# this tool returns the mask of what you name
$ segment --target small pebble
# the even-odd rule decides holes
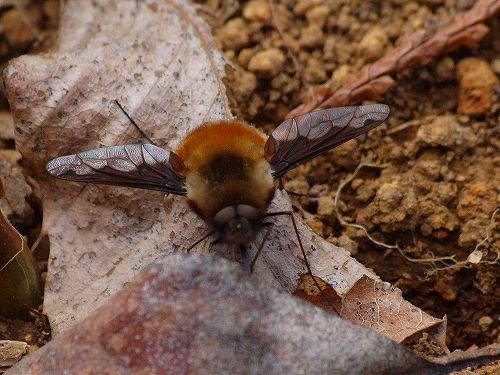
[[[228,21],[226,25],[219,31],[218,36],[221,41],[222,41],[224,48],[232,50],[238,50],[242,48],[247,46],[250,40],[246,23],[243,19],[238,17]]]
[[[323,195],[325,196],[321,196],[318,200],[318,207],[317,211],[318,215],[319,215],[326,218],[331,216],[334,214],[335,208],[334,202],[333,198],[329,195]]]
[[[482,316],[479,320],[479,322],[478,322],[480,326],[483,331],[487,331],[490,327],[493,322],[493,319],[489,316]]]
[[[332,80],[333,80],[343,85],[353,81],[355,78],[355,76],[352,69],[350,65],[346,64],[342,64],[344,65],[340,65],[337,69],[333,71],[332,76]]]
[[[307,63],[305,70],[305,76],[308,83],[324,83],[327,79],[327,75],[324,69],[322,64],[315,58],[310,58]]]
[[[248,66],[248,70],[254,73],[260,77],[268,78],[276,76],[282,69],[285,61],[285,56],[281,50],[276,48],[271,48],[257,53],[253,56],[249,62]]]
[[[311,219],[313,220],[308,220],[306,221],[307,225],[309,225],[314,232],[319,235],[322,236],[324,235],[324,225],[321,220],[315,219]]]
[[[302,47],[311,48],[321,47],[324,42],[324,34],[322,30],[319,26],[315,25],[310,25],[303,29],[299,41],[299,43]]]
[[[243,17],[247,20],[253,22],[260,22],[265,23],[270,21],[272,16],[271,9],[269,5],[268,1],[260,0],[254,0],[247,3],[243,10]]]
[[[438,62],[434,68],[436,81],[439,82],[445,82],[453,80],[455,76],[455,63],[453,59],[449,57],[444,57]]]
[[[245,48],[241,50],[238,56],[238,62],[240,65],[242,67],[246,69],[248,66],[249,62],[254,54],[254,50],[251,48]]]
[[[493,99],[494,89],[499,83],[498,79],[488,63],[482,59],[474,57],[469,57],[461,60],[457,65],[457,69],[456,73],[459,84],[459,101],[457,111],[462,114],[471,115],[480,115],[488,113]]]
[[[338,239],[338,246],[348,250],[351,255],[356,255],[358,251],[358,244],[350,238],[344,234],[342,234]]]
[[[330,11],[328,6],[326,5],[319,5],[311,8],[307,11],[306,16],[307,19],[309,24],[313,24],[319,26],[317,27],[323,28],[329,15]]]
[[[322,4],[322,0],[299,0],[296,4],[293,10],[294,14],[299,16],[303,15],[312,7],[316,5]]]
[[[298,194],[302,194],[306,195],[309,190],[309,185],[304,177],[302,176],[286,182],[284,185],[285,190],[291,192]]]
[[[366,62],[372,62],[379,58],[384,54],[384,50],[388,42],[388,36],[386,31],[382,28],[378,27],[374,27],[366,33],[357,46],[357,52],[360,58],[361,58]]]

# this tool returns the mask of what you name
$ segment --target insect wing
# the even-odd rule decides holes
[[[132,144],[100,148],[72,155],[59,157],[49,162],[46,167],[47,171],[55,177],[73,181],[104,184],[163,191],[184,196],[186,193],[184,172],[185,168],[184,164],[177,154],[150,144]]]
[[[382,104],[373,104],[369,105],[333,108],[309,113],[286,120],[275,129],[269,137],[265,146],[265,156],[273,169],[273,176],[276,180],[290,170],[322,153],[362,134],[376,127],[386,120],[390,112],[389,106]]]

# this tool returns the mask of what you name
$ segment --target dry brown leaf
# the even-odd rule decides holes
[[[229,116],[221,77],[224,71],[224,63],[219,52],[213,48],[209,30],[189,4],[159,1],[143,2],[129,1],[93,3],[74,0],[66,2],[63,11],[59,52],[45,56],[26,56],[12,61],[4,73],[8,98],[13,112],[17,129],[16,140],[23,157],[36,173],[44,195],[44,229],[50,234],[51,252],[44,307],[56,335],[87,316],[131,280],[145,266],[172,253],[185,250],[207,231],[205,224],[190,211],[183,197],[164,197],[161,193],[123,188],[72,184],[50,178],[44,170],[45,163],[56,156],[99,147],[138,142],[139,134],[112,101],[118,99],[149,136],[167,149],[174,149],[185,134],[203,122]],[[277,285],[291,293],[296,289],[301,275],[306,272],[290,218],[280,217],[256,265],[256,273],[262,283]],[[364,275],[377,280],[376,275],[349,256],[348,250],[333,246],[316,235],[305,224],[299,223],[299,229],[314,273],[332,285],[338,294],[343,295]],[[192,251],[202,253],[212,251],[231,258],[233,250],[224,245],[211,246],[210,241],[206,241]],[[292,210],[286,194],[278,192],[271,206],[272,211]],[[262,238],[262,232],[250,248],[250,257]]]
[[[31,252],[24,239],[11,224],[0,209],[0,317],[4,318],[19,319],[31,319],[27,307],[37,308],[41,302],[42,293],[40,274],[35,260]],[[1,200],[5,192],[2,181],[0,179],[0,198]]]
[[[148,4],[132,1],[94,3],[69,0],[63,9],[59,53],[45,56],[25,56],[12,61],[4,73],[9,98],[17,127],[16,140],[18,148],[39,178],[44,197],[44,228],[50,234],[51,252],[44,307],[56,334],[88,314],[132,279],[137,272],[152,261],[182,248],[204,230],[204,224],[189,211],[183,197],[167,197],[168,213],[162,208],[163,193],[119,188],[74,185],[58,181],[48,176],[43,166],[53,157],[100,146],[139,142],[139,135],[113,101],[117,99],[134,117],[146,133],[164,147],[172,149],[188,131],[203,122],[224,117],[224,99],[219,80],[225,66],[216,51],[207,58],[205,35],[210,32],[198,19],[190,7],[159,1]]]
[[[32,193],[32,188],[29,186],[21,169],[17,166],[15,161],[8,160],[5,156],[15,156],[15,150],[10,155],[6,152],[12,150],[3,150],[0,154],[0,178],[2,179],[5,186],[5,196],[0,201],[0,208],[10,220],[12,224],[16,225],[21,224],[28,225],[33,219],[34,212],[27,199]]]
[[[404,346],[395,343],[371,330],[357,326],[262,284],[259,279],[244,272],[241,268],[222,259],[178,254],[166,258],[140,275],[127,289],[114,296],[108,303],[82,322],[68,330],[9,370],[6,375],[23,374],[235,374],[420,374],[442,374],[474,364],[485,363],[500,357],[500,346],[437,359],[438,364],[424,360]]]
[[[400,290],[391,286],[389,283],[385,283],[362,276],[343,298],[342,311],[341,315],[347,319],[362,326],[369,327],[399,343],[404,341],[418,333],[426,330],[441,322],[441,319],[437,319],[422,313],[422,311],[403,299]],[[445,348],[445,343],[441,341],[440,345]]]

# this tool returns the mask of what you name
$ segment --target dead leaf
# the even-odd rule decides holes
[[[36,307],[41,303],[41,283],[39,271],[35,260],[31,252],[24,239],[9,222],[0,208],[0,316],[4,318],[26,319],[30,319],[27,306]],[[0,179],[0,198],[3,196],[4,190],[3,184]]]
[[[285,374],[444,374],[453,369],[490,361],[500,357],[500,345],[481,352],[484,358],[475,353],[463,353],[457,363],[446,357],[438,359],[439,364],[426,361],[408,349],[371,330],[355,325],[263,284],[258,278],[243,271],[239,266],[219,258],[177,254],[165,258],[142,274],[127,288],[113,297],[109,302],[89,317],[60,335],[42,348],[24,359],[5,374],[96,373],[101,374]]]
[[[335,291],[332,286],[318,277],[315,277],[316,283],[309,274],[304,274],[300,276],[300,282],[292,294],[303,299],[317,306],[321,307],[327,311],[332,312],[332,308],[329,303],[332,303],[335,308],[336,312],[341,311],[342,305],[342,299]],[[321,289],[321,292],[318,288],[318,285]]]
[[[0,178],[2,179],[5,186],[5,196],[0,201],[0,208],[14,225],[22,224],[23,225],[28,225],[32,222],[34,214],[33,209],[26,199],[32,194],[32,189],[28,184],[20,168],[15,163],[13,164],[4,158],[6,149],[4,152],[0,154]]]
[[[426,314],[405,300],[403,298],[399,289],[392,287],[389,283],[385,283],[363,276],[356,283],[344,296],[341,315],[345,318],[360,325],[371,328],[396,342],[401,343],[418,333],[425,331],[434,326],[442,323],[441,319],[434,318]]]
[[[59,53],[45,56],[25,56],[12,61],[4,73],[9,99],[17,126],[16,141],[19,149],[37,175],[44,197],[44,229],[50,234],[51,246],[44,307],[56,334],[88,314],[131,280],[136,273],[154,260],[185,247],[204,230],[204,224],[189,211],[183,197],[167,197],[168,215],[162,207],[163,193],[117,188],[74,185],[55,180],[47,175],[43,166],[53,157],[98,146],[140,142],[140,136],[114,102],[116,98],[132,115],[146,133],[164,147],[171,149],[193,128],[203,122],[224,117],[225,97],[220,81],[224,65],[219,55],[207,49],[211,41],[205,39],[209,31],[189,6],[159,1],[149,4],[132,1],[99,5],[88,2],[70,1],[63,6]]]
[[[50,178],[44,170],[45,164],[54,157],[98,147],[139,142],[139,134],[113,102],[117,98],[148,136],[167,149],[174,149],[187,133],[204,122],[230,117],[222,81],[224,62],[220,53],[214,48],[209,29],[196,14],[192,6],[183,2],[163,1],[140,2],[124,1],[101,4],[73,0],[64,3],[61,20],[61,37],[58,52],[51,55],[22,57],[12,61],[4,72],[7,94],[16,123],[16,141],[25,161],[37,175],[44,197],[44,230],[50,235],[51,251],[44,307],[56,335],[87,316],[130,281],[145,266],[172,253],[185,250],[208,230],[202,220],[190,211],[183,197],[164,197],[161,193],[123,188],[72,184]],[[276,224],[256,264],[255,272],[262,283],[276,285],[291,293],[296,289],[301,274],[307,273],[291,221],[286,217],[275,217]],[[377,276],[350,256],[347,250],[333,246],[316,235],[305,224],[299,223],[299,229],[313,272],[332,286],[339,295],[345,294],[364,275],[377,280]],[[206,240],[192,251],[200,253],[213,252],[232,259],[234,249],[224,245],[211,246]],[[291,211],[290,203],[285,193],[278,192],[269,211]],[[249,251],[251,257],[262,239],[261,232]]]

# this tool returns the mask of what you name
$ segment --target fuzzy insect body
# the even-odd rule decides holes
[[[221,121],[202,125],[189,134],[176,151],[186,167],[186,182],[187,197],[192,208],[196,212],[220,232],[221,219],[234,211],[230,209],[223,211],[218,217],[217,214],[227,207],[234,207],[235,214],[238,214],[238,206],[246,207],[252,227],[256,230],[260,225],[259,220],[265,212],[275,192],[275,185],[269,162],[264,158],[264,150],[267,137],[264,133],[244,122],[232,121]]]
[[[389,107],[383,104],[368,105],[327,109],[302,115],[285,121],[276,128],[269,137],[249,124],[238,121],[222,121],[204,124],[191,132],[181,143],[176,152],[168,151],[151,144],[136,144],[101,148],[72,155],[58,157],[47,164],[47,171],[55,177],[75,181],[116,185],[163,191],[180,195],[186,195],[192,209],[212,227],[223,239],[240,247],[250,242],[260,228],[264,217],[273,215],[267,210],[276,188],[274,182],[290,170],[322,153],[364,133],[381,124],[389,115]]]

